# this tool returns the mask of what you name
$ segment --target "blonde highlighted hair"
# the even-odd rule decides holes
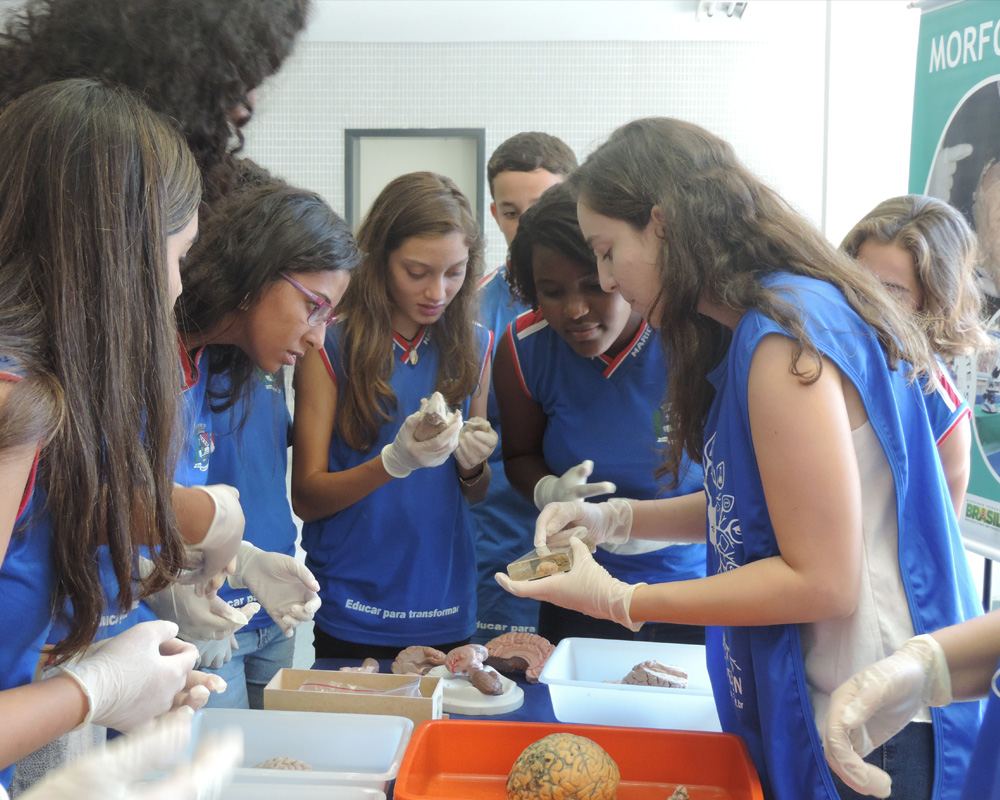
[[[951,357],[991,346],[983,316],[983,297],[974,277],[977,243],[976,236],[961,213],[943,201],[925,195],[905,195],[884,200],[859,221],[842,241],[841,248],[855,259],[864,242],[872,240],[882,245],[896,245],[910,255],[914,262],[916,279],[923,293],[922,305],[917,312],[918,323],[924,331],[932,349],[938,356]]]

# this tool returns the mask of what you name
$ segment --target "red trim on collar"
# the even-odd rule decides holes
[[[428,329],[427,326],[422,326],[412,341],[409,341],[393,330],[393,336],[394,344],[400,347],[403,351],[400,361],[406,363],[408,360],[410,352],[416,350],[422,342]]]
[[[187,391],[198,383],[200,369],[199,364],[201,356],[204,351],[204,347],[197,348],[192,357],[189,356],[180,338],[178,338],[178,345],[184,383],[181,391]]]
[[[332,381],[337,385],[337,380],[334,369],[332,366],[325,348],[321,348],[318,352]]]
[[[517,316],[512,324],[514,327],[514,334],[519,333],[532,326],[545,320],[544,316],[540,309],[532,309],[524,312]]]
[[[604,377],[610,377],[624,360],[631,352],[646,331],[648,326],[646,322],[642,321],[639,328],[630,343],[613,359],[609,358],[605,353],[598,356],[607,366],[603,373]]]
[[[37,475],[37,469],[40,457],[40,447],[36,451],[29,477],[26,483],[16,515],[15,520],[19,520],[26,508],[32,495]]]

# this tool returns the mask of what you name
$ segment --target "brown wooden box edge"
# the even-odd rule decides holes
[[[426,720],[442,718],[443,696],[443,685],[440,678],[425,676],[420,678],[421,697],[366,695],[298,690],[305,683],[324,683],[333,681],[383,690],[399,687],[412,680],[414,676],[379,673],[356,673],[326,670],[307,670],[284,668],[278,671],[265,687],[263,693],[264,710],[320,711],[339,713],[360,713],[408,717],[416,724]]]

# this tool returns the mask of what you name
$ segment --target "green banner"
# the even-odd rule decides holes
[[[986,289],[996,298],[1000,296],[994,276],[1000,275],[1000,116],[1000,3],[981,0],[964,0],[922,14],[917,59],[911,151],[909,190],[945,199],[961,211],[977,229],[981,246],[981,271]],[[973,411],[972,471],[965,505],[959,518],[963,537],[970,550],[1000,560],[1000,355],[990,352],[956,360],[953,366],[958,384]]]

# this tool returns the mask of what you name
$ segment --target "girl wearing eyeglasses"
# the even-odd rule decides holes
[[[476,283],[481,272],[483,240],[467,200],[450,179],[430,173],[415,173],[398,177],[381,191],[358,232],[358,244],[366,254],[340,305],[341,321],[328,331],[323,350],[307,353],[297,374],[292,483],[293,508],[304,519],[303,540],[308,565],[320,581],[323,604],[316,616],[315,649],[319,658],[392,658],[405,646],[420,644],[446,650],[468,641],[474,631],[476,570],[468,504],[483,499],[490,478],[486,460],[498,440],[485,419],[490,373],[490,333],[476,323]],[[468,422],[457,419],[428,441],[415,440],[421,405],[436,389]]]
[[[229,637],[200,643],[203,667],[216,669],[229,685],[225,694],[212,697],[211,706],[262,708],[262,689],[279,668],[292,666],[295,627],[315,612],[317,586],[311,574],[293,558],[297,533],[287,498],[286,475],[290,420],[284,392],[284,367],[292,367],[308,352],[322,347],[327,327],[335,321],[334,311],[361,256],[346,223],[317,195],[285,184],[261,172],[254,178],[263,185],[241,189],[214,205],[182,269],[185,290],[178,304],[179,325],[185,346],[206,374],[206,407],[214,448],[207,465],[207,483],[232,485],[237,489],[247,522],[235,572],[218,593],[231,607],[242,608],[256,598],[267,612],[255,615],[235,636],[235,651]]]

